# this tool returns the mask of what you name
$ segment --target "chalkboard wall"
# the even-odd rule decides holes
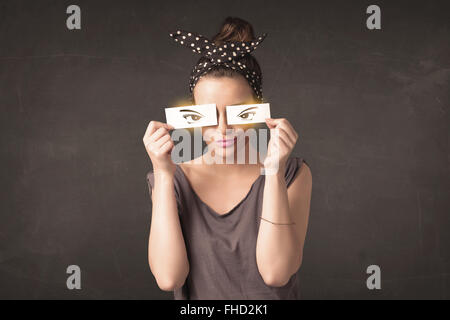
[[[213,36],[226,16],[238,16],[252,23],[257,34],[268,33],[267,40],[254,52],[263,69],[265,98],[271,103],[273,116],[288,118],[301,136],[293,154],[307,159],[313,175],[313,191],[310,221],[300,274],[301,294],[304,299],[351,299],[450,298],[450,118],[450,7],[448,1],[254,1],[59,1],[1,1],[0,6],[1,203],[0,208],[0,299],[173,299],[173,294],[158,288],[147,262],[147,245],[151,214],[151,205],[145,177],[152,166],[141,141],[149,120],[164,120],[163,108],[187,96],[189,73],[198,56],[172,42],[167,33],[180,28]],[[381,8],[381,29],[368,30],[366,8],[375,3]],[[68,5],[77,4],[81,10],[81,29],[69,30],[66,25]],[[78,265],[81,269],[81,290],[67,290],[68,265]],[[381,268],[381,289],[369,290],[366,284],[370,264]]]

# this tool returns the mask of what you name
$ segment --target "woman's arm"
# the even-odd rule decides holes
[[[170,126],[153,120],[149,125],[143,139],[145,145],[148,153],[152,161],[154,177],[154,187],[152,191],[152,217],[148,247],[148,257],[150,268],[156,280],[158,285],[162,290],[169,291],[175,290],[183,285],[189,272],[189,266],[184,239],[182,234],[175,195],[173,177],[174,179],[175,166],[170,157],[170,153],[173,147],[173,143],[169,134]]]
[[[277,174],[266,176],[262,214],[262,217],[270,221],[278,223],[285,223],[294,222],[296,225],[275,225],[261,219],[257,242],[257,259],[258,267],[262,277],[267,285],[279,287],[285,285],[293,274],[297,272],[302,262],[303,249],[308,221],[312,182],[311,172],[307,165],[303,163],[302,168],[289,188],[287,190],[284,175],[280,169]]]
[[[159,287],[163,290],[167,291],[171,291],[182,286],[189,272],[189,266],[184,239],[182,234],[174,191],[173,175],[154,172],[155,184],[152,194],[152,217],[149,240],[148,253],[149,263],[151,270],[155,277]]]
[[[257,240],[256,253],[257,263],[260,274],[267,285],[278,287],[285,285],[293,274],[297,272],[302,262],[303,249],[309,214],[312,184],[311,172],[308,166],[304,163],[288,190],[284,177],[286,159],[296,143],[297,136],[286,119],[275,119],[272,124],[268,123],[271,129],[276,128],[280,130],[279,141],[279,146],[277,174],[266,175],[262,211],[262,218],[277,223],[296,223],[292,225],[277,225],[261,219]],[[274,159],[268,159],[264,167],[269,167],[274,164]],[[275,147],[269,145],[268,158],[271,154],[270,148]]]

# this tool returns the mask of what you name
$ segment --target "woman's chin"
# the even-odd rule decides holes
[[[234,159],[234,157],[235,151],[234,146],[229,147],[225,147],[217,146],[215,149],[215,153],[216,155],[225,159]]]
[[[213,150],[214,158],[215,158],[217,163],[222,159],[222,163],[227,163],[231,164],[236,162],[239,163],[239,159],[241,159],[241,163],[245,158],[245,148],[237,149],[235,144],[233,144],[233,145],[225,147],[220,145],[215,145]]]

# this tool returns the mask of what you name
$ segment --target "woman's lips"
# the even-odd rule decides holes
[[[227,139],[225,139],[217,140],[216,143],[223,148],[226,148],[231,146],[234,145],[234,144],[237,139],[236,136],[235,138]]]

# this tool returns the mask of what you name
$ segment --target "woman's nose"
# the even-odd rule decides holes
[[[218,130],[222,135],[226,135],[227,131],[226,133],[227,128],[229,131],[231,128],[232,127],[227,125],[226,116],[226,115],[222,113],[218,115]]]

